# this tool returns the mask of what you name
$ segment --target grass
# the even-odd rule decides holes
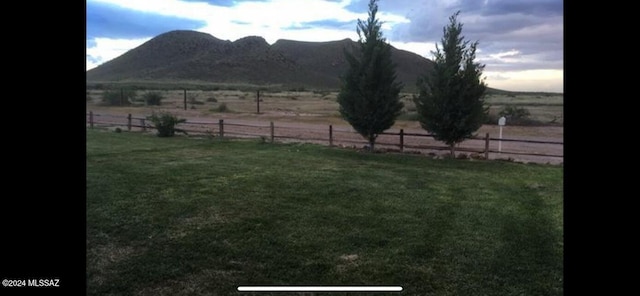
[[[305,144],[271,144],[254,141],[222,141],[179,137],[159,138],[151,135],[87,130],[87,295],[239,295],[237,285],[402,285],[404,295],[563,295],[563,168],[557,166],[522,164],[496,161],[438,160],[412,155],[371,154]]]

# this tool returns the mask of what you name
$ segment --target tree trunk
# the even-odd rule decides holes
[[[450,144],[450,154],[451,158],[455,158],[455,143],[451,143],[453,144]]]

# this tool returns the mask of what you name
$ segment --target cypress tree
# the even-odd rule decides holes
[[[470,137],[480,128],[486,117],[488,109],[484,102],[484,96],[486,89],[486,85],[481,77],[484,66],[474,61],[478,42],[470,43],[461,35],[463,25],[457,21],[458,11],[449,18],[450,24],[443,28],[442,49],[436,43],[435,60],[433,71],[419,78],[418,82],[419,96],[414,98],[422,128],[432,133],[435,139],[449,145],[451,156],[455,156],[455,145]]]
[[[344,53],[349,65],[347,72],[341,77],[342,83],[341,89],[338,95],[339,111],[343,118],[361,135],[369,142],[369,149],[373,151],[376,139],[380,133],[389,128],[395,123],[395,119],[401,114],[403,104],[400,100],[399,94],[402,87],[401,83],[396,81],[395,65],[391,59],[391,47],[382,36],[380,21],[375,17],[378,9],[377,0],[370,0],[368,16],[366,22],[358,20],[357,31],[359,37],[358,46],[353,54],[345,49]]]

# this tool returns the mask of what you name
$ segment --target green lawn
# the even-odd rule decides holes
[[[178,137],[161,138],[146,134],[87,130],[87,295],[241,295],[236,290],[238,285],[401,285],[405,290],[400,295],[563,295],[563,167],[557,166],[513,163],[501,161],[439,160],[413,155],[372,154],[305,144],[271,144],[254,141],[226,141]]]

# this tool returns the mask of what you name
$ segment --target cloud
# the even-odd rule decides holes
[[[113,59],[125,53],[129,50],[137,47],[141,45],[152,38],[128,39],[96,38],[93,40],[95,46],[86,48],[86,57],[87,55],[86,66],[87,70],[98,66],[98,65]]]
[[[101,59],[99,57],[95,57],[91,55],[86,55],[86,60],[90,63],[96,64],[101,62]]]
[[[555,0],[520,0],[516,1],[510,0],[491,0],[479,1],[467,0],[462,2],[461,8],[465,8],[471,11],[480,11],[485,16],[490,16],[514,13],[543,17],[558,16],[563,16],[563,1]]]
[[[458,20],[463,26],[462,34],[467,41],[473,42],[478,41],[477,61],[485,64],[485,73],[502,73],[498,75],[489,75],[486,80],[492,84],[510,87],[518,83],[526,87],[534,88],[543,84],[549,87],[558,87],[555,91],[562,90],[563,68],[563,1],[551,0],[522,0],[518,1],[506,0],[435,0],[410,4],[411,0],[386,1],[386,10],[395,12],[405,16],[410,22],[400,23],[387,34],[392,43],[415,44],[440,44],[444,27],[448,25],[450,16],[459,11]],[[532,78],[534,74],[545,75],[546,79],[559,79],[556,83],[542,83]],[[548,72],[534,72],[537,68],[546,71],[553,71],[554,75],[549,77]],[[432,59],[431,53],[421,55]]]
[[[202,27],[206,24],[205,21],[186,18],[139,11],[127,9],[116,5],[105,3],[87,2],[86,10],[87,16],[86,28],[87,38],[90,39],[98,37],[107,38],[140,38],[144,37],[155,36],[168,31],[178,29],[197,29]]]
[[[339,24],[352,21],[364,15],[362,14],[350,12],[343,8],[343,3],[320,0],[308,0],[304,1],[294,0],[272,0],[263,2],[244,2],[238,3],[230,13],[230,18],[248,23],[254,26],[262,26],[274,29],[282,29],[299,26],[304,23],[309,23],[325,21],[332,21]]]
[[[357,21],[353,20],[354,21],[341,21],[330,19],[322,20],[304,22],[282,29],[287,30],[310,29],[315,28],[341,29],[350,30],[354,29],[357,25]]]
[[[209,1],[195,0],[183,0],[184,2],[207,3],[214,6],[231,7],[235,6],[238,2],[242,2],[241,1],[235,0],[213,0]],[[258,0],[253,0],[256,1],[260,1]]]
[[[505,90],[516,91],[530,91],[553,92],[563,92],[564,88],[563,81],[563,70],[547,69],[534,69],[536,70],[513,71],[499,72],[485,71],[486,79],[489,87]]]

